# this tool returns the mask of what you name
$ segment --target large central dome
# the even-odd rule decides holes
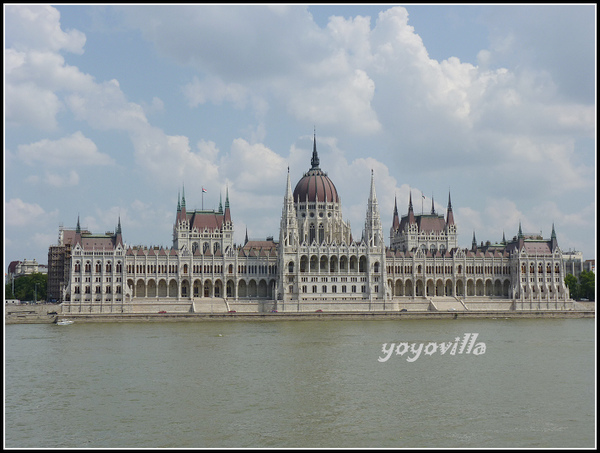
[[[301,202],[310,202],[321,201],[334,202],[339,203],[339,198],[335,186],[328,176],[319,167],[319,160],[316,148],[316,136],[313,145],[313,152],[311,162],[312,167],[300,180],[294,189],[293,196],[294,201]]]

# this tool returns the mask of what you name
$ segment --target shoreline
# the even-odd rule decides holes
[[[27,316],[17,316],[5,315],[5,325],[12,324],[46,324],[55,323],[58,318],[71,320],[77,323],[128,322],[191,322],[214,321],[268,321],[313,320],[382,320],[449,319],[560,319],[595,318],[595,310],[532,310],[530,311],[467,311],[445,312],[426,311],[420,312],[375,311],[371,312],[322,312],[248,313],[118,313],[70,314]]]

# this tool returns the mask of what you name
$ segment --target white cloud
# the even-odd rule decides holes
[[[57,126],[56,116],[61,109],[61,103],[56,95],[52,91],[43,89],[31,83],[12,84],[7,81],[5,92],[5,116],[7,125],[18,126],[31,126],[38,129],[45,130],[54,130]]]
[[[111,165],[115,163],[110,156],[99,152],[94,142],[78,131],[71,135],[57,140],[44,139],[28,145],[19,145],[17,155],[25,162],[29,164],[36,162],[40,162],[46,165],[58,167],[80,165]]]
[[[77,30],[62,31],[60,21],[60,13],[54,8],[50,6],[31,5],[10,5],[5,8],[5,15],[6,35],[9,39],[8,45],[20,50],[38,49],[55,52],[63,50],[79,54],[83,53],[83,49],[86,39],[85,35]]]
[[[528,211],[535,201],[559,196],[588,199],[594,188],[593,163],[595,128],[595,104],[563,91],[566,74],[577,75],[576,66],[564,64],[558,74],[553,65],[513,64],[536,46],[514,53],[519,46],[527,47],[534,33],[521,23],[493,36],[491,47],[479,51],[478,66],[452,58],[441,61],[431,59],[405,8],[388,8],[375,18],[331,16],[326,27],[318,27],[305,7],[224,7],[216,6],[129,8],[125,20],[137,36],[139,32],[176,65],[170,68],[190,109],[181,104],[182,97],[162,91],[134,94],[128,72],[106,67],[101,72],[85,58],[73,58],[65,52],[82,54],[87,36],[62,26],[57,9],[47,6],[7,7],[5,63],[5,118],[8,132],[36,129],[34,138],[13,142],[9,165],[42,164],[46,167],[35,175],[22,174],[21,180],[65,188],[85,181],[72,165],[125,163],[128,153],[136,160],[124,179],[153,194],[185,184],[187,199],[199,204],[201,185],[211,189],[206,206],[216,203],[227,182],[233,203],[240,203],[236,225],[259,223],[276,235],[288,164],[293,176],[309,168],[312,140],[303,147],[292,142],[298,133],[314,126],[329,137],[319,137],[321,162],[337,186],[356,235],[363,223],[371,168],[375,169],[382,220],[388,226],[395,193],[401,210],[407,206],[409,187],[429,193],[451,185],[461,236],[469,242],[473,228],[484,241],[506,226],[507,230],[520,212],[537,221]],[[578,217],[557,201],[557,214],[589,229],[590,215]],[[143,230],[143,209],[126,208],[132,228]],[[94,135],[97,145],[82,134],[89,129],[111,132],[108,146],[100,142],[101,132]],[[169,230],[173,213],[157,207],[154,213]],[[569,50],[589,56],[589,44]],[[71,64],[80,60],[91,75]],[[150,106],[130,99],[152,99]],[[585,141],[589,155],[581,152],[581,141]],[[39,139],[51,129],[54,138]],[[564,55],[568,43],[560,44],[560,55]],[[534,228],[547,227],[542,217]],[[445,193],[435,205],[445,206]],[[110,146],[120,152],[101,153]],[[566,23],[561,35],[574,27]],[[103,38],[94,31],[89,40]],[[85,123],[73,127],[72,119]],[[539,62],[551,60],[548,53]]]
[[[53,187],[60,188],[64,187],[77,186],[80,179],[78,173],[72,170],[67,175],[61,174],[51,173],[47,173],[45,177],[45,182],[49,185]]]
[[[183,87],[183,91],[186,96],[191,107],[196,107],[207,102],[211,102],[218,105],[224,102],[230,102],[237,108],[241,109],[245,108],[248,98],[248,90],[238,83],[231,83],[227,84],[220,79],[215,77],[211,77],[206,80],[201,81],[195,76],[192,82]]]
[[[221,170],[223,174],[232,177],[232,181],[239,190],[243,190],[255,194],[263,194],[280,192],[285,189],[285,182],[287,163],[285,159],[262,144],[251,144],[243,139],[235,139],[232,144],[230,153],[221,162]]]
[[[25,202],[19,198],[15,198],[8,201],[5,205],[5,220],[7,225],[12,226],[23,226],[35,224],[36,221],[43,217],[46,213],[42,207],[36,203],[29,203]]]

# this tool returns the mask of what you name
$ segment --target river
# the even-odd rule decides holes
[[[407,320],[208,321],[200,322],[97,323],[60,326],[49,324],[18,324],[5,326],[5,448],[287,448],[592,448],[596,442],[595,319],[499,319]],[[459,353],[462,341],[469,332],[474,342]]]

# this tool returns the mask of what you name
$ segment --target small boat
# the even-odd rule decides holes
[[[69,325],[74,323],[74,321],[72,320],[64,319],[60,319],[62,320],[57,320],[56,323],[58,325]]]

